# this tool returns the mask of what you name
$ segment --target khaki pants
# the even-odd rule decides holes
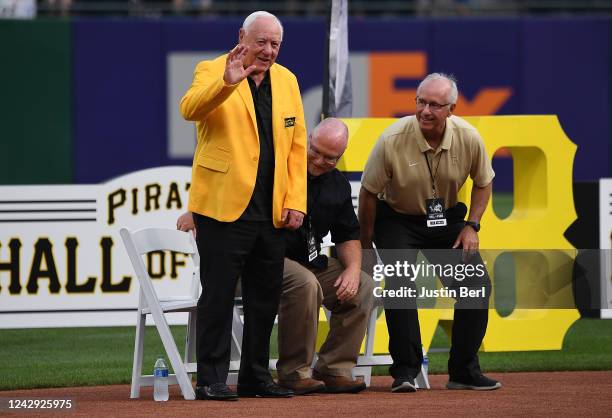
[[[372,291],[374,283],[368,274],[361,272],[359,291],[353,298],[340,304],[337,299],[334,283],[343,270],[341,263],[336,258],[330,258],[328,267],[324,270],[310,269],[294,261],[285,258],[282,289],[278,315],[278,334],[279,358],[277,366],[279,380],[297,380],[311,377],[311,367],[315,351],[319,309],[322,303],[331,313],[329,333],[320,350],[315,369],[322,374],[351,377],[351,370],[355,365],[365,333],[373,299]]]

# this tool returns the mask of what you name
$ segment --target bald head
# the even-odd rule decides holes
[[[332,147],[338,150],[340,156],[346,148],[348,141],[348,129],[345,123],[336,118],[326,118],[315,127],[312,133],[311,141],[314,140],[317,145],[328,147]]]
[[[334,118],[327,118],[321,122],[315,127],[310,136],[308,159],[308,173],[314,176],[318,176],[332,170],[346,149],[348,141],[348,128],[341,120]]]

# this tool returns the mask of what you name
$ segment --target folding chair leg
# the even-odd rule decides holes
[[[370,387],[371,379],[371,366],[357,366],[359,367],[355,367],[352,371],[352,375],[355,380],[359,376],[363,377],[365,383],[367,387]]]
[[[376,331],[376,325],[378,317],[378,306],[373,306],[369,316],[365,337],[365,341],[364,354],[359,358],[374,359],[374,346]],[[372,365],[363,365],[354,368],[353,373],[353,377],[359,376],[363,376],[366,386],[369,387],[371,382]]]
[[[159,334],[171,365],[172,365],[178,383],[181,389],[184,399],[189,400],[195,399],[195,392],[192,385],[190,376],[187,374],[185,366],[181,358],[168,325],[160,310],[152,307],[152,312],[156,325]]]
[[[234,306],[233,310],[232,327],[230,362],[230,368],[227,379],[226,384],[231,385],[237,384],[238,376],[238,371],[240,367],[243,332],[243,326],[238,307]]]
[[[243,335],[243,327],[244,325],[241,318],[237,307],[235,305],[233,309],[232,326],[232,333],[231,360],[233,361],[240,360],[241,356],[241,352]]]
[[[146,315],[138,313],[137,320],[135,342],[131,388],[131,398],[139,398],[141,383],[143,353],[144,337],[146,325]]]
[[[186,340],[185,355],[184,362],[187,363],[195,362],[195,356],[196,334],[196,322],[197,316],[196,312],[190,312],[189,314],[187,328]]]
[[[415,380],[416,387],[419,389],[430,389],[430,385],[428,377],[428,367],[425,366],[425,364],[422,364],[420,373],[417,376]],[[423,348],[423,355],[424,357],[428,354],[427,353]]]
[[[415,380],[416,387],[419,389],[430,389],[430,385],[429,383],[427,371],[426,371],[422,368],[420,373],[418,375]]]

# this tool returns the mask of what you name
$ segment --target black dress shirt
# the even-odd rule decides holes
[[[317,244],[317,248],[320,253],[320,244],[325,236],[331,231],[332,240],[336,245],[346,241],[359,239],[360,230],[358,221],[354,211],[351,194],[351,187],[347,179],[336,168],[331,171],[316,177],[308,176],[307,189],[307,203],[308,213],[305,217],[302,225],[297,231],[287,231],[286,236],[286,257],[303,264],[319,268],[327,268],[327,259],[326,255],[320,255],[310,263],[308,259],[307,237],[310,224],[314,232]]]
[[[257,174],[254,190],[250,202],[240,218],[241,220],[258,221],[267,221],[272,219],[273,186],[274,182],[274,168],[275,164],[273,134],[272,129],[272,96],[270,78],[269,72],[266,72],[265,76],[258,88],[254,81],[248,76],[248,81],[253,99],[256,117],[260,149]]]

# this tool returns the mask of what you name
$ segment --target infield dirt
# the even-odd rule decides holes
[[[57,416],[158,417],[214,416],[219,417],[270,416],[278,417],[347,416],[355,417],[460,416],[612,416],[612,371],[595,372],[493,373],[489,375],[503,383],[502,389],[488,392],[454,391],[444,389],[447,379],[446,375],[430,376],[431,390],[421,390],[416,393],[395,394],[390,392],[391,377],[373,376],[371,387],[359,394],[334,395],[320,394],[283,399],[241,399],[237,402],[199,401],[183,401],[177,386],[171,387],[170,401],[163,403],[153,402],[151,388],[143,388],[140,399],[135,400],[129,399],[129,385],[124,385],[8,391],[0,392],[3,408],[0,412],[2,416]],[[21,399],[26,398],[51,399],[71,398],[75,406],[71,411],[48,410],[6,410],[7,399]]]

